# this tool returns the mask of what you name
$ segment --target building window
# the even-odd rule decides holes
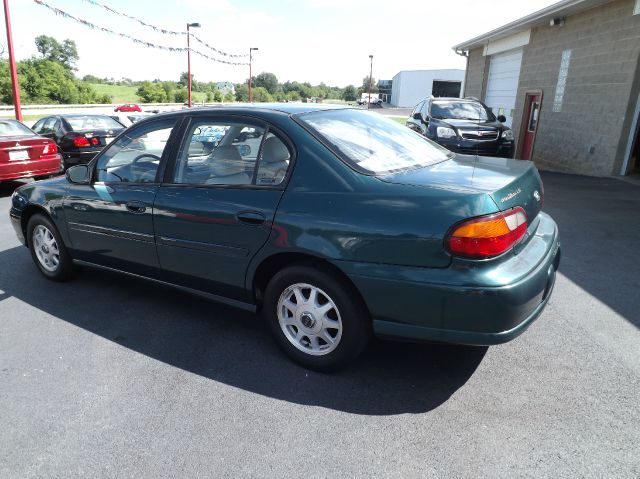
[[[556,112],[561,112],[563,100],[566,84],[570,63],[571,55],[571,49],[567,49],[562,52],[562,56],[554,98],[553,111]]]
[[[633,14],[635,15],[640,14],[640,0],[636,0],[635,3]]]

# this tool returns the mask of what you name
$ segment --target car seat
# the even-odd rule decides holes
[[[263,150],[257,177],[257,185],[276,185],[282,182],[286,174],[290,159],[290,153],[288,149],[279,138],[273,136],[266,139],[263,146]]]
[[[223,184],[230,185],[251,184],[251,177],[246,173],[244,162],[236,147],[230,145],[226,146],[221,146],[215,149],[210,159],[209,169],[210,177],[204,184]]]

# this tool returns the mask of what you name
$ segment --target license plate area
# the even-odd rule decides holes
[[[28,160],[29,158],[28,150],[24,149],[26,150],[17,150],[9,151],[9,160],[12,161],[17,161]]]

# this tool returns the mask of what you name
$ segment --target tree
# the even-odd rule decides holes
[[[344,90],[342,97],[345,101],[355,101],[359,98],[358,97],[356,89],[354,85],[348,85]]]
[[[180,88],[175,91],[174,96],[174,101],[177,103],[183,103],[187,101],[188,99],[188,92],[186,89]]]
[[[161,83],[153,83],[148,81],[144,81],[138,89],[136,93],[140,98],[143,103],[160,103],[168,101],[168,97],[166,92]]]
[[[279,84],[276,75],[272,73],[267,72],[263,72],[258,75],[252,79],[253,84],[252,86],[258,87],[262,87],[266,89],[268,93],[273,94],[278,90]]]
[[[252,88],[252,98],[253,102],[272,102],[273,98],[266,88],[262,87]]]
[[[40,52],[43,58],[53,61],[58,62],[71,71],[75,69],[75,63],[79,58],[75,42],[69,39],[65,39],[61,45],[55,38],[45,35],[36,36],[35,42],[38,52]]]
[[[367,76],[363,78],[362,87],[362,92],[364,93],[368,93],[369,91],[369,80],[370,78],[371,77]],[[371,78],[371,93],[378,93],[378,89],[377,84],[375,78]]]
[[[223,101],[228,103],[233,102],[236,100],[236,99],[233,93],[229,91],[224,95]]]
[[[236,95],[236,100],[239,102],[248,102],[249,100],[249,95],[248,86],[245,82],[241,84],[237,84],[235,85]]]

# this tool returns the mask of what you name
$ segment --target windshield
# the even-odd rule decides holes
[[[86,115],[82,116],[67,117],[64,119],[69,123],[73,130],[109,129],[122,129],[123,125],[108,116],[101,116]]]
[[[431,117],[438,119],[462,119],[479,121],[487,121],[485,120],[495,121],[494,115],[485,108],[482,104],[473,102],[459,102],[445,101],[447,102],[433,101],[431,108]]]
[[[427,166],[447,160],[450,154],[447,150],[432,142],[406,127],[377,113],[351,109],[342,109],[311,112],[296,116],[316,133],[341,157],[361,169],[373,174],[381,174],[421,166]]]
[[[8,121],[0,121],[0,136],[11,136],[32,135],[36,134],[31,130],[22,124],[16,121]]]

